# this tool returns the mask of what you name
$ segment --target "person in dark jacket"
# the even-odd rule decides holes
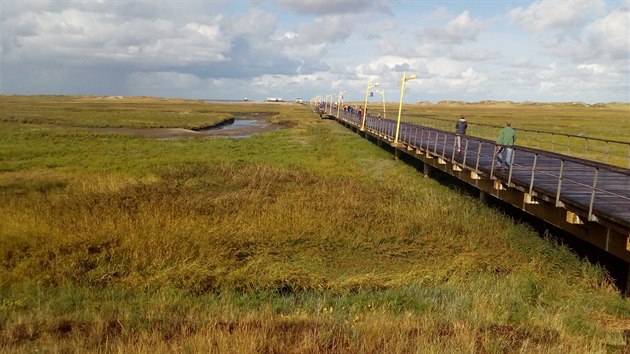
[[[455,126],[456,132],[456,147],[458,154],[461,150],[461,137],[466,135],[467,125],[468,125],[466,120],[464,116],[462,115],[458,121],[457,121]]]

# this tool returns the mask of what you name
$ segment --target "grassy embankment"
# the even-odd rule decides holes
[[[613,289],[603,270],[580,260],[565,249],[547,241],[482,204],[421,175],[332,121],[320,121],[307,107],[292,105],[211,105],[194,102],[144,99],[140,102],[40,97],[24,98],[0,97],[3,109],[0,136],[0,351],[117,351],[328,352],[598,352],[627,350],[630,304]],[[110,115],[121,126],[195,126],[211,123],[235,112],[274,111],[290,128],[242,139],[192,139],[159,140],[87,132],[76,127],[109,125]]]
[[[513,126],[517,131],[517,144],[606,163],[627,168],[630,167],[630,144],[608,143],[591,139],[587,141],[580,138],[530,132],[526,132],[522,129],[585,136],[616,141],[630,142],[630,104],[614,103],[585,106],[580,104],[562,103],[550,103],[546,104],[532,103],[517,104],[500,102],[470,103],[451,102],[436,104],[409,104],[404,107],[402,120],[448,131],[454,131],[455,122],[461,115],[465,115],[470,125],[467,134],[492,140],[496,140],[499,130],[507,121],[511,121]],[[386,106],[387,118],[396,118],[398,106],[391,103]],[[372,102],[369,108],[372,113],[381,111],[383,107]],[[482,125],[495,125],[499,128],[486,127]]]

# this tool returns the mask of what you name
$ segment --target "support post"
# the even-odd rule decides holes
[[[423,170],[424,177],[431,177],[431,171],[432,167],[426,163],[424,163]]]

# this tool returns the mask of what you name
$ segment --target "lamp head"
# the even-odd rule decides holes
[[[408,79],[408,80],[415,79],[417,77],[416,74],[412,74]]]

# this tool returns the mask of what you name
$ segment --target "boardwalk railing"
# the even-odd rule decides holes
[[[468,136],[463,140],[461,152],[457,152],[455,136],[452,132],[403,122],[400,127],[398,141],[406,146],[435,158],[447,160],[454,165],[503,184],[507,187],[520,189],[533,199],[539,198],[551,202],[557,207],[567,206],[582,211],[586,221],[598,221],[602,219],[630,229],[630,170],[609,165],[523,146],[513,146],[511,168],[500,168],[496,162],[496,142],[487,139]],[[394,141],[396,121],[367,116],[364,129],[388,141]],[[339,118],[360,128],[362,116],[341,112]]]
[[[630,142],[586,136],[577,134],[568,134],[548,131],[518,128],[519,140],[520,144],[526,146],[534,148],[605,163],[627,168],[630,168]],[[455,122],[447,119],[421,115],[411,115],[407,117],[409,123],[414,123],[451,132],[454,128]],[[484,138],[491,138],[498,136],[498,132],[503,126],[468,122],[468,135]]]

